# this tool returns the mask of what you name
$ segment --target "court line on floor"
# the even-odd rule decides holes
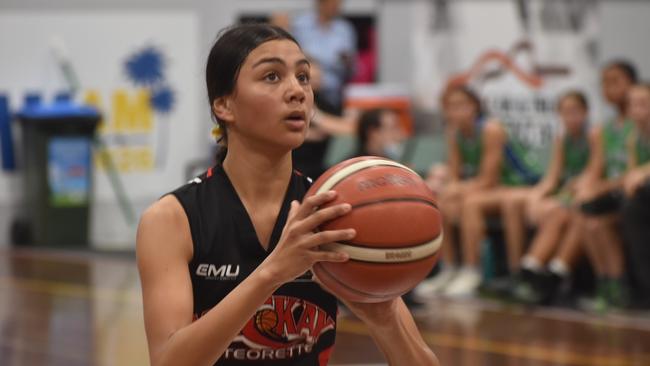
[[[516,304],[507,304],[494,300],[479,298],[472,299],[454,300],[444,299],[436,299],[430,302],[426,307],[432,312],[436,311],[440,305],[445,306],[451,306],[455,308],[466,308],[475,310],[497,312],[508,312],[514,315],[523,316],[534,316],[540,319],[544,319],[560,321],[593,326],[605,326],[611,328],[642,331],[645,332],[650,332],[650,319],[647,312],[641,313],[618,313],[614,311],[604,314],[591,313],[568,308],[556,307],[540,307],[528,308],[524,306]],[[426,310],[421,314],[427,314]]]
[[[430,345],[490,353],[548,362],[561,362],[568,365],[583,366],[630,366],[637,365],[640,360],[650,365],[650,355],[638,355],[633,359],[625,357],[607,356],[593,356],[550,348],[535,346],[530,346],[517,343],[494,341],[470,337],[436,333],[422,330],[422,335],[426,342]],[[122,302],[141,306],[141,297],[139,292],[114,290],[98,287],[93,291],[87,286],[53,281],[0,277],[0,289],[8,287],[16,287],[22,290],[34,291],[59,296],[65,296],[85,298],[99,297],[103,300]],[[358,321],[342,318],[338,323],[337,329],[346,333],[370,336],[364,324]]]
[[[0,289],[10,287],[15,287],[24,290],[36,292],[45,293],[56,296],[62,296],[82,298],[86,299],[95,298],[102,300],[124,303],[141,306],[142,304],[142,298],[140,292],[127,290],[112,289],[96,286],[93,289],[86,285],[73,284],[62,282],[31,279],[0,277]]]
[[[630,366],[639,365],[639,361],[643,361],[643,364],[650,364],[650,355],[644,354],[634,358],[611,356],[592,356],[558,349],[536,346],[532,346],[516,343],[487,340],[474,337],[460,336],[430,332],[425,330],[420,330],[424,340],[432,347],[439,346],[501,355],[557,364],[581,366]],[[366,327],[362,322],[343,318],[338,321],[337,330],[345,333],[370,336]]]
[[[50,348],[45,351],[39,349],[35,346],[33,341],[30,341],[14,337],[5,339],[0,338],[0,346],[5,347],[17,352],[46,356],[49,358],[52,356],[56,357],[55,361],[65,361],[69,362],[73,361],[84,362],[88,361],[87,357],[76,353],[58,349],[56,347]]]

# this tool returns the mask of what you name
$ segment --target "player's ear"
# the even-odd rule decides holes
[[[212,104],[212,108],[214,115],[221,120],[229,123],[234,121],[234,116],[231,108],[232,104],[230,96],[223,96],[214,99]]]

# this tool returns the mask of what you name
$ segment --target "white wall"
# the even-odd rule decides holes
[[[601,41],[601,55],[604,62],[613,58],[625,58],[631,60],[638,67],[642,80],[650,80],[650,47],[648,47],[648,37],[650,33],[650,1],[639,0],[635,1],[603,1],[601,9],[602,22]]]
[[[454,20],[467,25],[466,34],[454,34],[439,38],[434,42],[424,39],[419,35],[428,24],[433,11],[430,0],[346,0],[343,11],[349,14],[376,14],[379,33],[379,81],[405,84],[417,95],[425,95],[418,103],[425,107],[432,107],[441,81],[435,74],[454,66],[460,57],[453,54],[471,57],[472,52],[478,52],[476,45],[492,42],[496,45],[510,43],[515,25],[508,23],[490,23],[491,16],[513,11],[513,0],[453,0],[463,12]],[[57,0],[1,0],[0,13],[10,10],[45,11],[69,12],[83,10],[106,11],[125,10],[181,10],[194,12],[198,20],[198,43],[196,48],[197,74],[201,74],[209,48],[219,30],[233,23],[240,14],[267,13],[273,11],[299,11],[309,8],[315,0]],[[632,60],[638,67],[643,79],[650,79],[650,49],[646,47],[650,26],[650,1],[638,0],[601,0],[600,58],[604,61],[616,57],[622,57]],[[0,171],[0,246],[6,245],[9,219],[19,199],[14,197],[19,182],[18,178]],[[206,126],[209,118],[207,110],[203,105],[205,99],[203,85],[199,82],[196,87],[195,119]],[[104,213],[102,220],[109,222],[123,219],[117,214],[115,202],[98,202]],[[475,38],[458,49],[452,45],[454,37]],[[441,52],[424,54],[428,47],[436,47]],[[148,199],[135,204],[140,211],[148,203]],[[204,131],[199,127],[196,138],[202,138]],[[413,64],[415,57],[422,62]],[[0,90],[5,87],[0,79]],[[1,68],[6,54],[0,61]],[[446,52],[451,46],[454,52]],[[133,245],[129,242],[117,245]]]
[[[185,170],[187,163],[205,155],[209,141],[209,122],[199,118],[201,73],[198,58],[198,23],[194,12],[157,10],[107,11],[78,10],[65,12],[30,10],[11,10],[0,13],[0,48],[14,57],[0,60],[0,81],[14,111],[20,108],[24,93],[37,91],[47,104],[55,93],[65,89],[66,85],[63,81],[51,48],[51,36],[57,36],[64,42],[81,85],[79,99],[92,90],[99,95],[105,125],[100,133],[109,149],[114,149],[113,158],[116,162],[128,198],[133,205],[137,215],[158,198],[186,181]],[[154,47],[162,59],[160,87],[169,87],[175,101],[167,112],[154,110],[147,99],[143,107],[151,116],[150,124],[134,127],[115,124],[115,106],[113,96],[123,92],[133,102],[136,92],[148,89],[127,77],[125,64],[130,57],[148,47]],[[93,192],[94,204],[91,214],[91,242],[95,247],[123,249],[133,248],[136,226],[127,224],[119,208],[114,190],[106,170],[95,167]],[[16,210],[15,204],[21,204],[14,196],[20,193],[20,176],[3,174],[0,178],[0,182],[9,187],[0,196],[3,207],[2,226],[6,228]],[[149,154],[153,161],[138,164],[135,155]],[[118,165],[123,152],[129,152],[131,157],[121,158],[127,164]]]

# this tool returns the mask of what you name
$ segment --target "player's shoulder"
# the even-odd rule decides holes
[[[140,220],[140,228],[145,229],[152,227],[164,229],[169,229],[173,230],[181,227],[188,222],[187,221],[183,207],[177,198],[172,194],[167,194],[149,206],[143,213]]]
[[[587,135],[589,139],[598,139],[602,138],[605,133],[606,125],[605,123],[601,123],[601,124],[591,127],[588,132]]]
[[[207,182],[214,176],[213,168],[209,168],[208,170],[187,181],[187,182],[170,193],[166,194],[146,209],[142,216],[144,222],[154,221],[171,225],[175,225],[183,223],[187,221],[186,214],[188,203],[195,202],[200,194],[199,190],[207,186]]]
[[[490,118],[484,122],[483,129],[483,135],[487,138],[501,138],[506,137],[507,133],[506,129],[501,121],[495,118]]]
[[[136,249],[136,256],[138,260],[138,267],[145,272],[171,261],[181,261],[189,262],[193,252],[191,241],[191,237],[188,220],[180,203],[173,195],[166,195],[155,202],[145,210],[140,219],[137,232]]]

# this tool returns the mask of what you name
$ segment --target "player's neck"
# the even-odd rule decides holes
[[[252,150],[238,144],[229,142],[228,153],[223,163],[223,167],[233,185],[242,199],[250,202],[263,201],[284,196],[292,171],[291,153],[290,152],[277,156],[260,151]]]
[[[333,17],[330,17],[325,15],[321,13],[317,14],[318,22],[319,23],[321,27],[329,27],[333,19]]]

